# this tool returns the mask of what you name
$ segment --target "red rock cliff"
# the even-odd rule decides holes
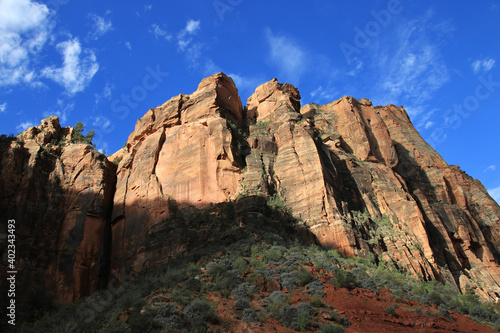
[[[73,128],[60,128],[58,117],[50,117],[43,120],[41,125],[29,128],[14,140],[3,140],[0,144],[0,208],[3,234],[7,219],[16,219],[16,268],[19,273],[17,277],[18,301],[28,298],[33,305],[36,299],[43,302],[54,298],[57,302],[68,303],[77,298],[89,295],[106,284],[108,276],[109,218],[111,212],[115,181],[115,167],[105,156],[94,150],[88,144],[69,144]],[[7,249],[2,238],[2,250]],[[2,252],[2,258],[6,257]]]
[[[481,184],[455,166],[450,166],[418,134],[404,109],[393,105],[374,107],[369,100],[345,97],[325,105],[300,105],[300,93],[295,87],[272,80],[258,87],[243,109],[234,81],[222,73],[203,79],[196,91],[189,95],[180,95],[149,111],[139,120],[127,141],[126,147],[109,158],[120,160],[115,175],[113,167],[104,157],[85,145],[72,145],[62,148],[50,147],[51,135],[68,137],[70,129],[61,129],[55,118],[46,119],[41,127],[28,129],[23,135],[24,143],[16,141],[2,146],[1,161],[2,211],[23,221],[20,231],[37,251],[24,254],[26,267],[36,266],[31,258],[45,258],[45,264],[33,270],[33,275],[49,275],[44,283],[54,287],[57,299],[66,300],[92,292],[108,267],[114,275],[141,271],[186,250],[173,239],[151,242],[151,236],[169,214],[169,200],[173,199],[183,205],[201,206],[233,199],[242,195],[263,195],[285,203],[302,224],[311,230],[320,243],[352,256],[370,256],[423,278],[451,281],[460,289],[472,288],[485,297],[495,298],[500,294],[499,237],[500,208]],[[111,239],[109,254],[106,242],[107,220]]]

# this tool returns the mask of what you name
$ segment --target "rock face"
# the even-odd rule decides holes
[[[60,128],[58,117],[50,117],[43,120],[40,126],[30,128],[16,138],[3,140],[0,144],[0,219],[2,223],[2,234],[6,233],[6,221],[12,219],[16,220],[16,252],[17,286],[26,286],[17,290],[18,300],[40,298],[41,303],[52,298],[61,303],[68,303],[79,297],[87,296],[107,283],[107,262],[109,255],[109,218],[112,208],[115,179],[115,168],[105,157],[86,144],[64,144],[71,140],[72,128]],[[1,237],[2,251],[7,249],[6,240]],[[7,258],[4,252],[1,259]]]
[[[137,122],[135,129],[127,141],[127,150],[118,166],[116,190],[112,222],[112,234],[113,242],[111,263],[113,271],[121,273],[124,266],[137,271],[142,270],[152,257],[158,260],[158,254],[148,252],[144,242],[153,226],[169,215],[167,200],[173,197],[178,203],[202,206],[235,198],[238,193],[239,182],[244,164],[239,154],[237,142],[238,130],[243,125],[243,110],[236,87],[231,79],[222,73],[202,80],[197,91],[190,95],[180,95],[158,107],[150,110]]]
[[[34,264],[30,258],[46,257],[44,265],[29,273],[51,275],[43,281],[55,285],[56,298],[66,300],[90,293],[97,288],[99,279],[108,268],[113,276],[139,272],[187,250],[172,239],[152,240],[156,230],[168,230],[165,224],[174,200],[180,205],[201,207],[247,195],[269,198],[273,205],[288,207],[299,221],[312,232],[321,244],[335,248],[347,255],[371,257],[422,278],[450,281],[463,291],[471,288],[484,297],[494,299],[500,295],[500,208],[481,184],[455,166],[450,166],[418,134],[404,109],[393,105],[374,107],[369,100],[345,97],[325,105],[300,105],[300,93],[295,87],[272,80],[258,87],[243,109],[234,81],[222,73],[203,79],[196,91],[189,95],[180,95],[149,111],[138,121],[124,148],[109,158],[119,163],[115,174],[112,164],[88,146],[80,144],[59,148],[50,146],[51,140],[71,136],[71,129],[61,129],[55,117],[45,120],[42,126],[29,129],[20,136],[25,143],[15,141],[1,145],[1,186],[6,189],[1,195],[2,218],[13,216],[23,222],[19,230],[37,251],[24,255],[27,268]],[[109,225],[110,241],[105,237]]]

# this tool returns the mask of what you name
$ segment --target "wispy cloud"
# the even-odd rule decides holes
[[[112,125],[111,120],[106,117],[101,115],[94,118],[93,121],[92,125],[94,126],[98,126],[105,129],[111,126]]]
[[[102,36],[106,33],[112,30],[113,28],[111,20],[105,18],[92,13],[88,15],[90,16],[89,17],[92,22],[92,30],[89,34],[89,35],[92,39],[96,40]]]
[[[300,45],[296,41],[289,37],[275,34],[268,27],[265,31],[265,35],[269,48],[269,59],[272,64],[278,68],[280,74],[284,76],[283,80],[290,81],[297,85],[301,75],[306,71],[306,53]]]
[[[4,104],[0,104],[0,113],[6,113],[6,111],[7,103],[2,103]]]
[[[454,28],[449,22],[436,20],[431,9],[425,15],[408,20],[403,20],[394,25],[394,30],[389,31],[386,35],[378,37],[382,40],[369,46],[370,58],[366,58],[378,79],[374,84],[373,95],[377,97],[377,104],[390,104],[405,105],[412,118],[417,124],[417,128],[422,127],[430,128],[433,123],[428,120],[433,113],[426,103],[434,97],[436,92],[450,80],[450,71],[442,56],[441,45],[453,32]]]
[[[123,44],[128,50],[132,50],[132,47],[130,42],[129,41],[125,41]]]
[[[472,64],[471,66],[475,74],[484,73],[489,71],[493,68],[495,64],[495,60],[491,58],[484,58],[486,59],[479,60],[475,60]]]
[[[200,30],[200,26],[201,24],[199,20],[195,20],[189,19],[186,24],[185,28],[180,31],[177,36],[177,41],[179,49],[182,51],[186,50],[186,49],[192,41],[192,35],[194,35]]]
[[[325,88],[321,85],[314,90],[310,93],[310,97],[315,101],[313,102],[324,101],[328,101],[328,102],[332,101],[336,98],[338,98],[338,91],[335,89],[328,87]]]
[[[496,170],[496,166],[495,165],[491,165],[489,166],[486,168],[485,168],[483,172],[491,172]]]
[[[82,51],[82,49],[78,38],[74,38],[67,41],[63,42],[57,44],[57,48],[63,58],[63,62],[62,67],[47,67],[42,70],[42,75],[53,80],[65,88],[68,95],[73,95],[84,90],[98,70],[99,66],[97,62],[95,54],[89,50]]]
[[[24,131],[25,130],[30,127],[35,126],[35,124],[31,121],[24,121],[26,122],[21,122],[20,124],[16,126],[16,129],[20,132]]]
[[[45,44],[53,27],[52,17],[52,13],[45,5],[29,0],[4,0],[0,2],[0,86],[11,85],[22,83],[32,83],[36,78],[32,65],[32,57],[38,53]]]
[[[168,41],[172,40],[172,35],[166,30],[165,30],[162,28],[157,24],[152,24],[150,31],[154,36],[157,39],[164,39]]]
[[[107,82],[103,89],[101,93],[96,93],[94,94],[95,100],[95,105],[99,104],[102,100],[110,100],[112,95],[112,90],[116,88],[115,87],[114,85]]]
[[[488,192],[493,199],[498,203],[500,204],[500,187],[495,187],[497,188],[489,189]]]
[[[233,73],[227,73],[228,76],[232,78],[239,92],[240,96],[244,97],[245,96],[249,97],[255,90],[259,86],[269,80],[263,76],[261,77],[258,75],[244,75]]]

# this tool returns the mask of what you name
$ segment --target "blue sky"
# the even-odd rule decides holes
[[[299,87],[303,104],[313,102],[323,104],[347,95],[371,100],[376,105],[396,104],[405,106],[414,124],[425,139],[451,164],[458,165],[470,175],[480,180],[495,198],[500,202],[500,69],[500,2],[491,0],[476,1],[470,6],[458,5],[456,1],[270,1],[224,0],[150,1],[0,0],[0,133],[18,133],[49,115],[59,115],[62,126],[72,126],[79,121],[96,132],[95,143],[109,154],[121,148],[138,119],[150,108],[161,104],[177,94],[193,92],[202,78],[222,70],[236,81],[243,103],[258,85],[275,77]]]

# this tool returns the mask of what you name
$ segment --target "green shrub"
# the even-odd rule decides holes
[[[317,314],[316,310],[315,310],[307,303],[301,303],[296,306],[296,308],[298,312],[297,320],[298,324],[298,329],[301,331],[305,331],[309,329],[311,318],[312,318]]]
[[[320,280],[316,279],[314,279],[314,280],[306,285],[307,289],[307,293],[308,291],[310,294],[319,298],[323,298],[326,294],[323,290],[324,289],[324,285]]]
[[[395,309],[395,306],[393,305],[391,306],[387,306],[386,308],[386,312],[392,315],[393,316],[397,316]]]
[[[253,322],[258,321],[258,317],[254,309],[250,308],[245,308],[243,312],[243,320],[246,322]]]
[[[244,274],[247,271],[248,267],[248,262],[243,258],[239,257],[234,261],[233,266],[236,270],[237,269],[240,274]]]
[[[276,319],[280,319],[281,315],[281,310],[285,305],[288,299],[286,295],[283,292],[279,291],[273,291],[266,299],[267,303],[267,307],[266,310],[270,315]]]
[[[243,309],[250,308],[250,305],[248,300],[243,299],[239,299],[234,303],[234,307],[237,309]]]
[[[298,323],[298,313],[297,309],[293,306],[289,305],[284,305],[280,310],[280,322],[286,327],[291,328],[296,330],[299,328]]]
[[[310,303],[310,305],[314,307],[321,308],[325,307],[325,304],[318,298],[313,299]]]
[[[206,331],[206,322],[209,321],[213,322],[217,320],[217,318],[214,313],[209,303],[204,300],[197,299],[185,307],[184,311],[184,315],[188,322],[191,323],[193,329],[199,332]]]
[[[175,305],[171,303],[167,303],[159,308],[154,319],[154,321],[158,328],[165,330],[171,330],[182,329],[183,325],[180,316],[180,314]]]
[[[343,270],[344,269],[339,269],[335,274],[335,275],[332,282],[335,286],[345,288],[351,289],[355,287],[356,287],[357,281],[355,275],[349,271]]]
[[[346,332],[344,328],[341,326],[335,324],[329,323],[327,323],[321,327],[320,332],[323,333],[344,333]]]

